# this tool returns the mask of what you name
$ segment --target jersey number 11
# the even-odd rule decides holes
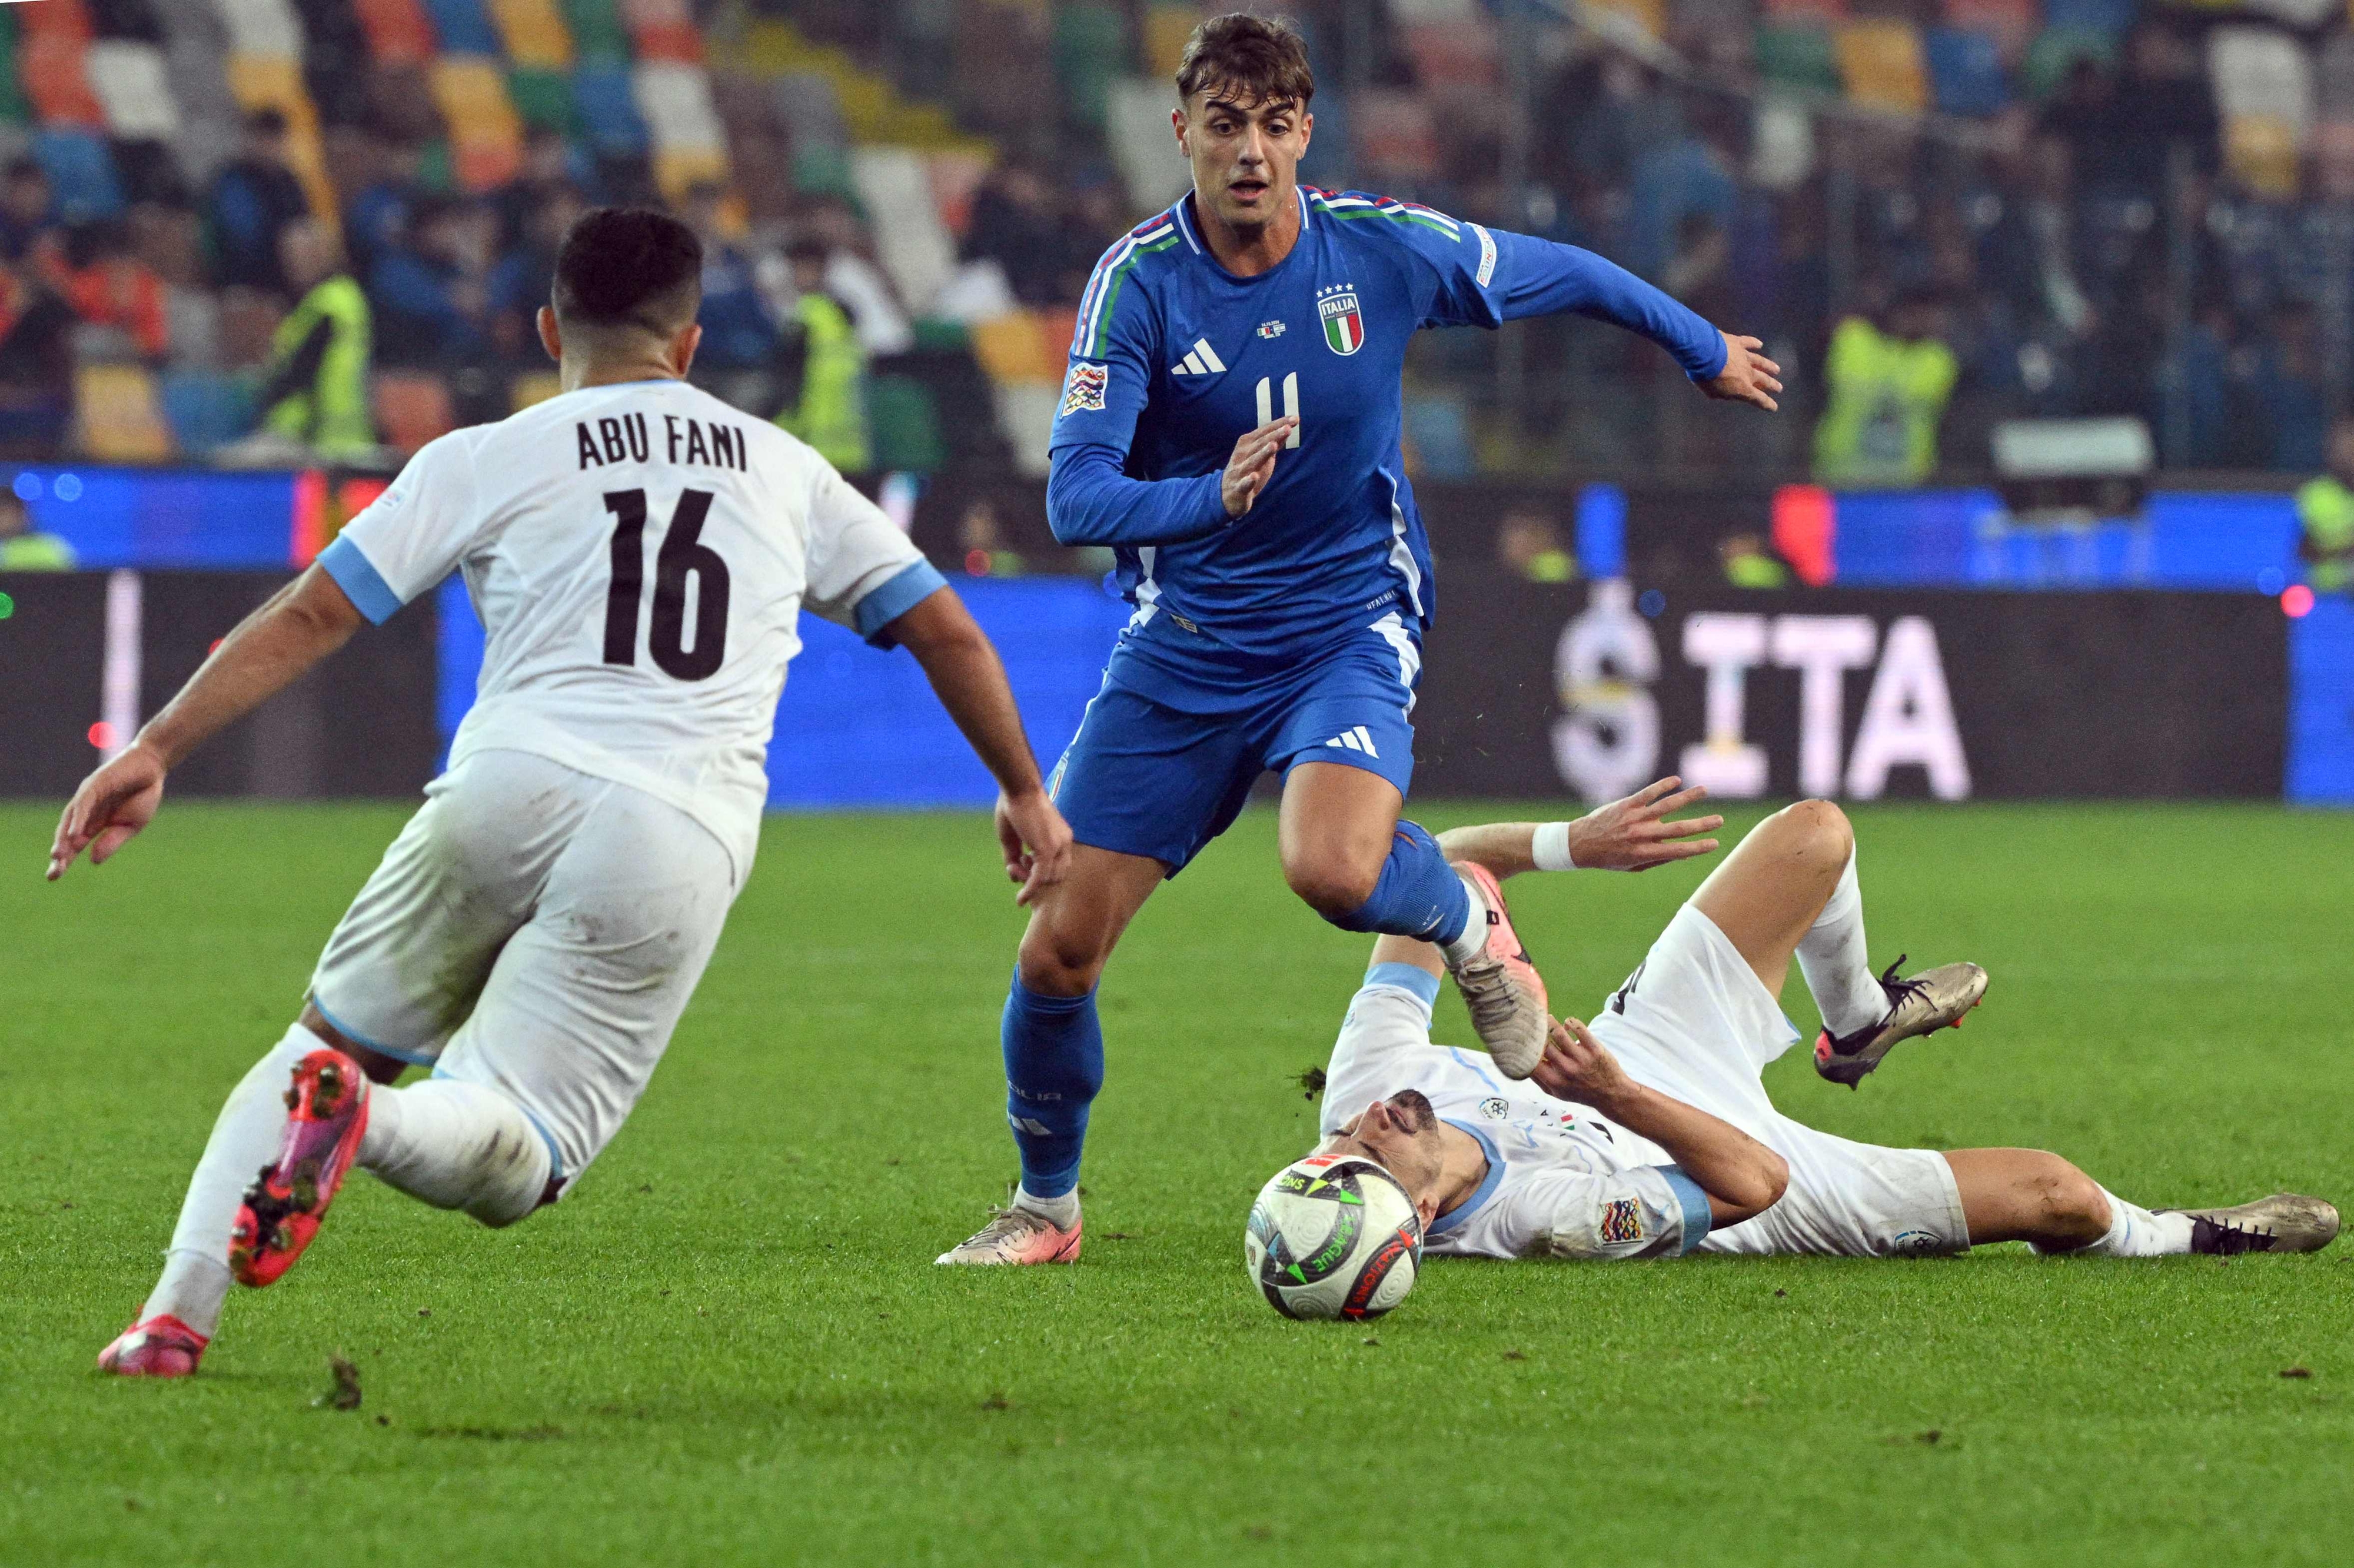
[[[1261,377],[1256,387],[1257,422],[1263,426],[1276,417],[1274,412],[1273,382],[1271,377]],[[1300,415],[1298,372],[1286,374],[1282,383],[1283,417],[1297,418]],[[1296,449],[1300,446],[1300,431],[1296,427],[1285,442],[1286,448]]]
[[[724,661],[730,581],[725,559],[698,539],[715,497],[711,492],[684,491],[658,553],[649,650],[656,664],[667,674],[683,681],[698,681],[711,676]],[[604,635],[604,662],[634,666],[644,567],[642,535],[648,517],[647,497],[642,489],[605,493],[604,504],[616,520],[610,546],[611,567]],[[695,582],[695,645],[684,645],[688,578]]]

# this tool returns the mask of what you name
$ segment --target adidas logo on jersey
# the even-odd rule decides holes
[[[1172,369],[1172,376],[1209,375],[1223,373],[1227,367],[1220,359],[1207,340],[1199,338],[1182,361]]]
[[[1365,726],[1360,726],[1329,739],[1324,743],[1328,747],[1343,748],[1358,751],[1377,758],[1379,755],[1373,739]]]

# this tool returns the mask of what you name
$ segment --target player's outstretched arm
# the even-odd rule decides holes
[[[101,864],[149,822],[160,806],[166,773],[211,736],[260,705],[346,642],[364,619],[334,578],[315,564],[252,613],[227,636],[172,701],[143,727],[131,745],[84,780],[61,816],[49,855],[47,878],[55,882],[86,848],[93,864]]]
[[[1026,906],[1066,874],[1072,833],[1045,791],[998,652],[952,588],[942,586],[889,623],[892,638],[914,654],[938,698],[1001,787],[995,821],[1009,879],[1020,885],[1017,903]]]
[[[1705,787],[1681,788],[1681,779],[1671,776],[1565,823],[1506,822],[1450,829],[1439,834],[1437,842],[1449,861],[1469,861],[1484,867],[1500,879],[1539,869],[1596,869],[1637,872],[1715,852],[1720,841],[1712,836],[1723,823],[1719,814],[1670,821],[1673,813],[1705,800]],[[1556,850],[1567,864],[1555,863],[1553,855],[1541,853],[1539,838],[1552,831],[1563,841]]]
[[[1476,278],[1492,274],[1492,300],[1475,299],[1463,288],[1463,278],[1443,276],[1442,311],[1457,319],[1476,320],[1489,308],[1499,321],[1564,312],[1606,321],[1649,337],[1673,355],[1691,380],[1712,397],[1745,402],[1767,411],[1777,410],[1779,366],[1763,355],[1759,339],[1725,334],[1663,291],[1626,270],[1585,249],[1506,231],[1493,231],[1485,238],[1498,249],[1492,265],[1483,264]],[[1458,270],[1474,255],[1469,238],[1461,238],[1440,254]]]
[[[1576,1019],[1553,1021],[1548,1044],[1531,1079],[1551,1096],[1581,1104],[1659,1146],[1710,1196],[1712,1229],[1739,1223],[1765,1211],[1780,1199],[1789,1178],[1787,1164],[1778,1154],[1720,1118],[1628,1079],[1610,1052]]]

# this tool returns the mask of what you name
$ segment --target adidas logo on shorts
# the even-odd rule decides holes
[[[1327,740],[1324,744],[1329,747],[1344,748],[1360,752],[1377,758],[1379,754],[1372,736],[1364,726],[1360,726]]]

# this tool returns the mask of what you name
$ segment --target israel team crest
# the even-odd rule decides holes
[[[1335,354],[1345,355],[1354,355],[1363,344],[1365,333],[1359,299],[1352,285],[1340,285],[1319,294],[1318,309],[1329,346]]]

